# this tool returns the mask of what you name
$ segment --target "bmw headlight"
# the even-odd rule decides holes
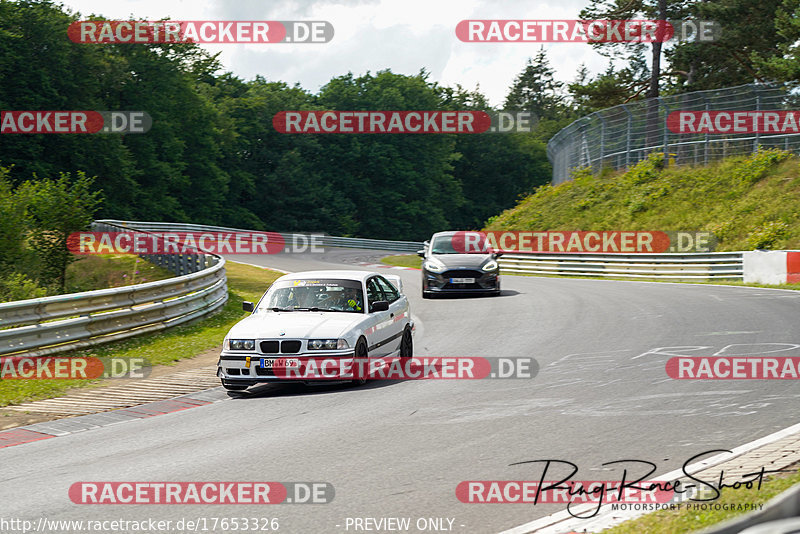
[[[246,350],[251,351],[255,349],[255,339],[231,339],[226,341],[227,349],[230,350]]]
[[[434,260],[425,261],[423,266],[425,270],[436,273],[440,273],[445,270],[445,266],[439,262]]]
[[[310,339],[308,342],[308,350],[329,350],[346,349],[350,347],[345,339]]]
[[[497,269],[498,265],[497,261],[493,260],[491,260],[481,267],[483,271],[492,271]]]

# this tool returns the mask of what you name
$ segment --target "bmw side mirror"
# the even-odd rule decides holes
[[[252,302],[244,301],[242,305],[243,310],[247,312],[253,312],[254,310],[254,305]]]
[[[418,250],[417,253],[418,256],[424,258],[425,254],[425,250],[424,249],[422,250]]]
[[[370,312],[388,311],[389,307],[389,302],[387,301],[375,301],[370,308]]]

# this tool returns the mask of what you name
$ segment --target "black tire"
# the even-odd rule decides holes
[[[369,361],[367,344],[364,338],[360,338],[357,343],[354,352],[354,372],[358,373],[362,371],[365,373],[369,372]],[[360,376],[350,381],[354,385],[364,385],[367,381],[366,374],[364,376]],[[357,361],[361,360],[365,363],[358,365]]]
[[[413,358],[413,339],[411,329],[407,327],[404,331],[401,339],[400,348],[400,358]]]
[[[228,391],[242,391],[246,390],[249,386],[247,385],[237,384],[233,384],[222,380],[221,382],[223,387]]]

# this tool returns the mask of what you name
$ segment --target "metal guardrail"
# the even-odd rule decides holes
[[[727,134],[679,134],[668,131],[666,118],[672,111],[745,111],[784,110],[796,108],[796,95],[792,95],[784,86],[776,85],[749,84],[728,88],[693,92],[637,101],[608,108],[583,117],[559,131],[548,142],[547,155],[553,167],[552,184],[556,185],[570,180],[572,171],[577,168],[590,167],[595,174],[604,166],[619,169],[632,166],[653,151],[668,154],[670,162],[680,163],[706,164],[712,159],[751,153],[761,146],[800,152],[800,135],[792,134],[733,133]]]
[[[178,274],[176,278],[132,286],[49,297],[0,304],[0,355],[36,356],[81,348],[146,332],[159,330],[204,316],[220,308],[227,300],[227,288],[223,257],[211,254],[156,254],[143,257]],[[741,279],[743,275],[743,253],[739,252],[681,254],[608,254],[586,253],[563,254],[545,253],[505,254],[499,260],[502,272],[510,273],[650,279]],[[93,223],[94,231],[186,232],[235,231],[249,232],[253,230],[191,224],[106,220]],[[423,248],[423,243],[417,242],[322,236],[322,244],[326,246],[412,252]],[[285,240],[300,236],[308,238],[311,234],[282,234]]]
[[[741,252],[680,254],[675,253],[653,254],[608,254],[574,253],[565,254],[543,253],[505,254],[499,260],[501,271],[506,273],[547,274],[652,279],[741,279],[743,275],[743,260]],[[378,240],[329,236],[325,235],[322,243],[326,246],[353,248],[366,248],[391,251],[415,252],[425,247],[422,242]],[[98,223],[110,223],[130,229],[165,232],[211,232],[215,231],[238,232],[253,232],[249,230],[181,223],[142,222],[131,221],[98,221]],[[311,234],[280,234],[287,242],[295,235],[307,236]]]
[[[767,502],[762,510],[751,512],[742,516],[732,518],[718,525],[712,526],[702,530],[700,534],[790,534],[800,532],[800,490],[800,485],[795,485]]]
[[[224,258],[208,254],[193,254],[150,257],[157,263],[168,268],[180,276],[164,280],[129,286],[11,302],[0,304],[0,355],[33,357],[83,348],[148,332],[162,330],[209,314],[224,306],[228,297]],[[106,222],[93,226],[97,231],[121,230],[118,226]]]
[[[423,246],[422,242],[383,240],[331,236],[323,234],[305,233],[280,233],[286,243],[295,242],[296,237],[307,239],[316,235],[319,239],[318,243],[323,246],[350,248],[358,248],[407,252],[415,252]],[[139,230],[151,232],[253,232],[257,230],[195,224],[137,221],[100,220],[96,223],[114,224],[132,230]]]
[[[548,253],[536,254],[505,254],[499,260],[502,272],[532,274],[545,274],[653,279],[741,279],[743,275],[743,256],[741,252],[722,252],[718,253],[701,253],[681,254],[675,253],[653,254],[593,254],[589,253],[561,254]]]

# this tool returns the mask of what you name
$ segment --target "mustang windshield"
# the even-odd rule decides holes
[[[359,313],[364,313],[363,294],[360,282],[355,280],[333,279],[315,279],[313,280],[287,280],[274,283],[268,291],[266,296],[259,305],[257,312],[274,311],[325,311]]]

